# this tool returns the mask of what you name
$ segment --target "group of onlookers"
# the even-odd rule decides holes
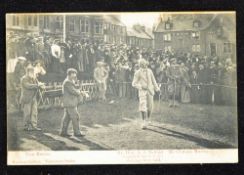
[[[15,79],[9,84],[11,89],[17,89],[20,79],[25,73],[25,67],[32,65],[41,76],[39,78],[43,81],[63,81],[67,68],[76,68],[78,79],[92,79],[100,75],[102,71],[95,67],[104,67],[107,71],[107,76],[105,84],[100,83],[100,87],[107,89],[107,93],[117,96],[122,97],[136,98],[136,91],[131,85],[134,73],[138,68],[138,59],[143,58],[148,61],[148,66],[154,73],[157,83],[162,83],[161,89],[162,93],[161,99],[168,99],[170,95],[170,89],[176,89],[173,93],[175,98],[184,103],[200,103],[231,104],[235,103],[236,69],[235,61],[230,58],[220,58],[216,56],[211,57],[190,53],[175,53],[167,51],[156,51],[149,49],[128,46],[124,44],[119,45],[75,40],[68,40],[65,42],[60,39],[56,39],[53,37],[28,35],[18,35],[11,33],[6,40],[8,41],[7,54],[9,79]],[[170,79],[170,74],[175,74],[178,76],[177,81]],[[176,65],[174,70],[171,62]]]

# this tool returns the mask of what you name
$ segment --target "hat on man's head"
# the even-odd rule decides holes
[[[148,64],[148,61],[147,61],[143,58],[139,59],[138,62],[140,67],[145,66],[149,65]]]
[[[67,75],[70,75],[72,73],[76,73],[77,75],[77,70],[73,68],[69,68],[67,71]]]
[[[98,61],[97,63],[96,61],[97,66],[104,66],[106,64],[102,61]]]
[[[21,56],[16,59],[23,61],[26,61],[26,58]]]

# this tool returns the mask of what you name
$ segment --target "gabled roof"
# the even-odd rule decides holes
[[[178,14],[174,14],[176,15],[172,15],[172,17],[169,21],[173,23],[172,29],[168,30],[165,29],[165,25],[166,21],[162,21],[162,19],[155,28],[154,32],[158,32],[175,31],[189,31],[202,30],[208,27],[211,23],[216,17],[218,15],[214,14],[204,14],[196,15],[184,14],[180,15]],[[199,28],[195,28],[193,27],[193,23],[194,21],[198,21],[200,22],[200,26]]]
[[[121,26],[125,26],[125,24],[119,19],[115,16],[113,15],[104,15],[103,17],[104,21],[112,24]]]
[[[133,36],[138,38],[149,39],[154,39],[149,35],[151,34],[149,34],[145,31],[141,29],[140,31],[140,29],[136,29],[133,27],[131,28],[127,28],[127,36]]]
[[[147,28],[146,27],[145,31],[147,35],[153,39],[154,37],[152,30],[153,29]]]

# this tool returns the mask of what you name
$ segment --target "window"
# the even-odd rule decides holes
[[[224,53],[231,53],[232,52],[232,48],[231,43],[224,43]]]
[[[34,16],[34,26],[37,26],[38,21],[37,23],[38,19],[37,21],[37,16]]]
[[[167,51],[170,52],[172,51],[172,47],[170,46],[166,46],[164,49],[166,53]]]
[[[192,32],[192,37],[198,39],[199,39],[200,35],[200,32]]]
[[[28,26],[31,26],[32,24],[32,17],[30,16],[28,16]]]
[[[170,22],[166,22],[165,24],[165,28],[166,30],[170,30],[171,28],[171,23]]]
[[[200,52],[200,45],[198,44],[194,45],[192,45],[192,51],[195,52]]]
[[[12,25],[14,26],[18,26],[19,24],[19,17],[15,16],[13,16],[12,21]]]
[[[222,27],[218,27],[216,33],[218,37],[221,37],[223,34],[223,28]]]
[[[48,29],[49,27],[49,16],[44,16],[44,29]]]
[[[75,28],[75,21],[73,17],[71,17],[69,23],[69,28],[70,32],[74,32]]]
[[[171,41],[171,34],[169,32],[168,34],[164,34],[164,41]]]
[[[89,31],[89,23],[88,19],[80,19],[80,32],[84,33],[88,33]]]
[[[95,33],[98,34],[102,34],[102,30],[103,30],[102,26],[102,22],[95,22]]]
[[[63,28],[63,17],[60,16],[56,18],[56,28],[60,30]]]

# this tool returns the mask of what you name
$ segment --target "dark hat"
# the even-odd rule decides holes
[[[68,75],[72,73],[76,73],[77,75],[77,70],[73,68],[69,68],[67,71],[67,75]]]

